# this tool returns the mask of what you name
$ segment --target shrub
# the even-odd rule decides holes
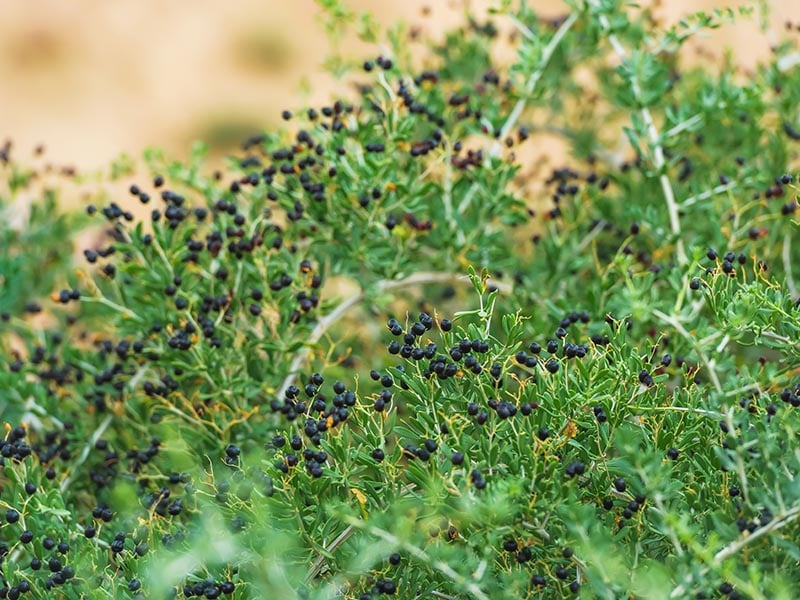
[[[796,33],[775,48],[772,60],[745,77],[729,62],[684,68],[681,51],[699,33],[749,15],[731,10],[689,15],[672,28],[661,27],[647,10],[588,0],[554,21],[506,3],[488,18],[474,16],[428,51],[419,69],[395,29],[390,47],[352,73],[359,95],[286,115],[286,129],[252,136],[223,172],[208,174],[200,145],[186,163],[149,151],[129,197],[87,209],[93,223],[102,223],[104,240],[95,247],[72,247],[86,219],[54,213],[53,196],[3,148],[4,211],[22,194],[44,198],[21,223],[0,222],[3,295],[0,407],[6,424],[0,497],[3,598],[374,598],[379,596],[454,598],[795,598],[800,580],[799,319],[795,274],[799,81]],[[547,132],[568,144],[569,158],[540,178],[530,151]],[[356,17],[335,2],[322,2],[335,31]],[[516,57],[509,65],[494,59],[511,26]],[[621,156],[609,150],[623,131],[630,148]],[[137,220],[136,202],[153,212]]]

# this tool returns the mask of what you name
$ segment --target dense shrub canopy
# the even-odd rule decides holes
[[[800,578],[800,453],[800,402],[796,222],[800,89],[798,34],[789,32],[769,63],[744,76],[729,62],[685,68],[681,51],[699,32],[750,16],[745,10],[690,15],[673,28],[661,28],[648,12],[601,0],[587,0],[553,21],[507,3],[496,14],[472,17],[419,60],[408,55],[398,29],[380,56],[356,60],[349,74],[360,90],[351,97],[285,114],[286,128],[252,136],[221,173],[204,168],[202,144],[183,163],[149,150],[126,197],[95,203],[81,215],[61,215],[41,177],[2,147],[0,286],[0,413],[6,425],[0,480],[0,597],[129,598],[557,598],[797,598]],[[545,136],[555,135],[570,149],[565,163],[544,166],[532,159]],[[353,15],[328,1],[319,3],[341,28]],[[516,54],[510,65],[497,59],[497,48],[512,44]],[[7,219],[29,197],[38,198],[24,218]],[[100,232],[100,243],[77,242],[87,228]]]

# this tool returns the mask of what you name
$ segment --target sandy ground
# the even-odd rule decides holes
[[[281,109],[328,99],[338,83],[322,71],[321,64],[329,50],[313,0],[0,0],[0,141],[11,137],[22,156],[44,142],[51,161],[72,164],[82,170],[103,167],[123,151],[136,156],[148,145],[158,146],[177,156],[185,155],[191,141],[204,138],[223,151],[248,133],[278,123]],[[401,17],[421,26],[433,37],[458,20],[463,0],[345,0],[351,8],[373,10],[384,24]],[[769,52],[769,43],[752,24],[726,30],[707,42],[707,47],[720,56],[722,44],[733,44],[735,53],[748,68]],[[671,20],[689,10],[726,4],[716,0],[664,0],[660,13]],[[800,19],[800,0],[772,0],[775,30],[792,14]],[[547,15],[558,15],[563,9],[558,0],[531,0],[530,4]],[[350,45],[350,49],[363,55],[374,54],[374,49]],[[423,6],[428,8],[429,16],[423,18]],[[472,6],[490,3],[473,0]]]

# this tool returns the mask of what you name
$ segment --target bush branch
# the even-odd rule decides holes
[[[289,367],[287,375],[276,394],[279,399],[284,397],[285,392],[295,381],[300,367],[306,360],[311,349],[334,324],[338,321],[351,309],[362,301],[366,295],[363,290],[357,294],[344,300],[331,312],[320,319],[310,334],[304,345],[295,355]],[[437,283],[471,283],[468,277],[446,272],[420,272],[398,280],[382,280],[375,286],[378,294],[399,288],[404,288],[410,286]],[[511,291],[511,285],[496,283],[495,286],[502,292],[506,293]]]
[[[578,13],[571,13],[561,25],[543,51],[539,64],[527,80],[524,91],[509,115],[502,128],[493,152],[496,156],[500,144],[507,136],[518,120],[526,106],[528,99],[533,92],[559,45],[567,33],[578,19]]]
[[[94,447],[97,442],[111,423],[113,416],[108,414],[99,425],[87,441],[74,465],[70,474],[61,482],[60,491],[63,494],[69,487],[77,470],[86,460],[90,452]]]
[[[705,366],[714,387],[718,393],[723,393],[722,386],[716,372],[716,366],[715,362],[707,357],[701,346],[676,317],[666,314],[657,309],[653,311],[653,315],[660,320],[672,326],[689,344],[693,346],[699,357]]]
[[[671,182],[665,171],[665,161],[663,145],[661,141],[658,129],[655,124],[652,114],[647,106],[642,106],[640,111],[647,133],[648,137],[653,149],[653,163],[659,174],[659,179],[667,206],[669,216],[671,233],[676,237],[676,248],[678,261],[680,266],[686,266],[688,261],[683,242],[678,206]],[[615,52],[623,62],[629,58],[627,52],[615,34],[609,33],[608,39]],[[631,76],[631,88],[636,101],[641,103],[642,95],[642,89],[636,78]],[[599,14],[599,21],[606,30],[610,30],[611,25],[605,14]],[[591,4],[598,8],[598,0],[590,0]]]
[[[404,550],[425,564],[440,572],[466,591],[473,597],[479,600],[489,600],[488,596],[481,590],[479,586],[451,568],[448,564],[440,560],[433,559],[422,550],[413,544],[404,541],[389,532],[354,518],[346,518],[351,525]]]
[[[724,547],[714,555],[712,565],[705,565],[698,575],[698,577],[702,577],[706,575],[712,567],[719,567],[723,561],[737,554],[741,549],[764,536],[774,532],[793,522],[800,516],[800,506],[796,506],[775,517],[775,518],[767,524],[757,529],[748,535],[737,540]],[[672,598],[684,597],[688,591],[685,584],[680,584],[674,588],[669,597]],[[688,577],[685,580],[688,585],[691,581]]]
[[[757,529],[748,535],[730,544],[718,552],[714,556],[714,564],[718,565],[728,558],[734,555],[745,546],[791,523],[800,516],[800,506],[796,506],[775,518],[767,524]]]

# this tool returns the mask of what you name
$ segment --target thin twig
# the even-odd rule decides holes
[[[628,406],[632,410],[640,410],[646,412],[682,412],[691,413],[714,418],[720,420],[724,419],[725,415],[715,411],[691,407],[675,406],[655,406],[651,407],[634,405]]]
[[[736,181],[732,181],[728,183],[719,185],[711,189],[690,197],[681,202],[681,207],[688,207],[698,202],[732,189],[736,188],[740,183]]]
[[[143,322],[143,319],[138,314],[114,302],[103,296],[96,297],[80,296],[80,302],[93,302],[102,304],[126,316],[139,322]]]
[[[665,132],[664,135],[665,138],[670,138],[695,125],[703,122],[703,115],[698,114],[683,121],[674,126]]]
[[[524,37],[533,42],[537,41],[535,34],[523,23],[513,14],[509,12],[508,17],[512,23],[519,31]]]
[[[786,275],[787,285],[790,293],[793,299],[797,299],[797,289],[793,280],[791,260],[791,235],[787,232],[784,238],[782,254],[782,258]]]
[[[585,249],[603,230],[607,224],[607,222],[601,219],[589,232],[582,240],[578,246],[576,254],[582,254]]]
[[[708,359],[696,341],[676,318],[666,314],[659,310],[654,310],[652,314],[659,319],[675,328],[694,348],[701,360],[705,365],[717,393],[723,393],[722,387],[716,372],[715,365],[712,361]]]
[[[800,515],[800,506],[796,506],[791,509],[776,517],[766,525],[757,529],[748,535],[731,543],[719,551],[714,555],[712,564],[704,566],[696,577],[703,577],[708,573],[712,566],[718,568],[723,561],[733,556],[737,553],[744,547],[766,535],[774,532],[797,519]],[[688,591],[686,585],[682,583],[673,589],[669,597],[672,598],[684,597]],[[688,576],[684,579],[687,585],[691,580],[691,576]]]
[[[331,553],[337,549],[341,545],[350,537],[355,530],[353,526],[351,524],[343,530],[325,550],[326,552]],[[312,565],[306,577],[306,584],[311,583],[319,574],[323,566],[327,560],[327,558],[324,554],[320,554]]]

